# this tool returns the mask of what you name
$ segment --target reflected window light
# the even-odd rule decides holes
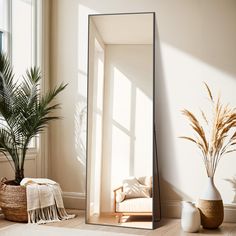
[[[102,153],[102,120],[101,115],[97,114],[96,115],[96,125],[95,130],[96,128],[95,134],[96,132],[95,142],[94,155],[93,153],[95,163],[94,164],[94,207],[93,212],[94,210],[94,214],[99,214],[100,212],[100,194],[99,194],[101,190],[100,191],[101,185],[101,171]]]
[[[94,49],[94,63],[93,86],[94,90],[93,103],[93,127],[92,150],[93,162],[91,166],[94,174],[93,179],[91,182],[92,186],[91,187],[91,193],[92,205],[89,211],[93,214],[100,214],[100,203],[101,181],[101,174],[102,168],[101,170],[102,160],[102,147],[103,127],[102,123],[103,115],[103,98],[104,76],[104,51],[97,40],[95,38]]]
[[[113,124],[112,131],[112,143],[111,164],[111,185],[112,189],[117,186],[121,183],[125,176],[129,176],[130,162],[130,137],[115,126]]]
[[[103,108],[103,98],[104,82],[104,75],[103,71],[104,73],[103,63],[101,59],[99,57],[98,62],[98,79],[97,90],[98,88],[97,95],[97,109],[102,110]]]
[[[153,135],[152,131],[153,131],[152,127],[153,123],[153,104],[151,99],[141,90],[138,87],[136,90],[136,102],[135,125],[135,138],[134,171],[135,176],[149,176],[152,171],[152,157]]]
[[[104,51],[100,44],[99,43],[95,37],[95,59],[96,69],[95,74],[96,72],[97,86],[97,95],[96,102],[97,102],[96,106],[98,110],[102,111],[103,109],[104,83]]]
[[[113,87],[113,119],[118,123],[128,130],[130,129],[130,123],[131,103],[131,81],[121,72],[116,68],[114,68],[114,75],[113,82],[114,80]]]

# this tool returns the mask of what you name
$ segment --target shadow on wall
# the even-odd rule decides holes
[[[234,22],[236,22],[236,1],[226,0],[228,1],[214,0],[203,1],[187,0],[151,0],[147,1],[137,0],[131,0],[127,2],[127,0],[111,1],[101,0],[103,1],[89,0],[77,0],[79,5],[80,4],[95,10],[100,13],[133,12],[156,11],[157,15],[157,20],[161,37],[161,41],[171,45],[176,48],[194,56],[195,57],[206,63],[222,70],[232,75],[236,75],[236,69],[235,65],[236,57],[236,51],[231,49],[236,40],[236,30],[229,30],[234,28]]]
[[[177,201],[179,203],[181,201],[191,201],[195,200],[191,198],[191,197],[180,190],[176,188],[177,187],[167,181],[161,177],[160,179],[161,183],[161,191],[162,189],[161,195],[163,191],[163,193],[167,196],[166,197],[162,196],[162,201],[165,205],[166,202],[167,204],[169,203],[165,200],[168,199],[168,201]]]
[[[162,58],[161,51],[159,34],[157,25],[156,24],[155,35],[155,52],[156,56],[155,69],[156,82],[155,86],[156,94],[156,104],[157,134],[157,149],[159,165],[160,177],[161,198],[163,202],[164,200],[172,198],[178,200],[182,200],[185,195],[183,194],[175,188],[168,182],[168,178],[175,179],[175,183],[179,183],[179,177],[178,172],[174,169],[176,165],[176,160],[173,154],[175,151],[175,147],[173,138],[172,125],[170,118],[169,97],[167,93],[167,89],[166,82],[163,70]],[[165,148],[167,143],[169,149]]]
[[[226,179],[224,180],[230,183],[232,187],[232,191],[234,192],[234,198],[233,198],[231,203],[236,203],[236,176],[234,177],[231,178],[233,179]]]

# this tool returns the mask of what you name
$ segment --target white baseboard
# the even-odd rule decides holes
[[[236,223],[236,205],[234,204],[225,204],[224,207],[224,220],[225,222],[229,222]]]
[[[65,208],[85,210],[85,193],[73,192],[63,192],[63,197]],[[167,218],[180,218],[181,216],[181,201],[174,200],[172,201],[168,201],[162,202],[162,217]],[[224,222],[227,222],[236,223],[236,204],[225,204],[224,207]],[[2,213],[0,207],[0,214]]]
[[[85,193],[73,192],[63,192],[63,199],[65,207],[65,208],[76,209],[80,209],[84,210],[85,208]]]
[[[163,217],[174,218],[180,218],[181,216],[181,201],[167,201],[162,203],[162,215]],[[236,204],[224,204],[224,222],[229,222],[236,223]]]
[[[63,196],[65,207],[68,208],[78,209],[85,210],[85,193],[73,192],[63,192]],[[172,201],[168,201],[162,202],[162,217],[173,218],[180,218],[181,216],[181,201],[174,200]],[[236,223],[236,204],[225,204],[224,207],[224,222],[231,222]]]
[[[181,216],[181,201],[170,200],[170,201],[161,202],[161,211],[162,217],[169,218],[180,218]]]

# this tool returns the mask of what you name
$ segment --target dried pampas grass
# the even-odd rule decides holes
[[[194,137],[183,136],[179,138],[181,138],[190,141],[196,145],[200,149],[203,156],[203,160],[206,168],[207,174],[209,177],[213,177],[216,171],[216,169],[221,158],[226,154],[236,151],[236,116],[236,112],[235,108],[232,109],[227,106],[229,105],[223,105],[220,100],[220,97],[218,96],[217,100],[215,100],[209,87],[205,82],[204,84],[211,102],[213,106],[213,110],[212,119],[208,116],[201,110],[201,116],[205,123],[205,125],[208,127],[204,130],[203,126],[197,118],[193,113],[186,109],[183,110],[182,113],[189,121],[190,126],[193,128],[195,135]],[[210,128],[207,133],[206,129]]]

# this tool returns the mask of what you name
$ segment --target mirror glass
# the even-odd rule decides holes
[[[153,198],[154,194],[153,189],[153,175],[154,149],[153,145],[154,141],[153,135],[154,125],[153,119],[154,115],[153,107],[154,75],[154,13],[134,13],[130,14],[89,15],[89,42],[88,77],[88,118],[87,141],[87,194],[86,223],[123,226],[153,229]]]

